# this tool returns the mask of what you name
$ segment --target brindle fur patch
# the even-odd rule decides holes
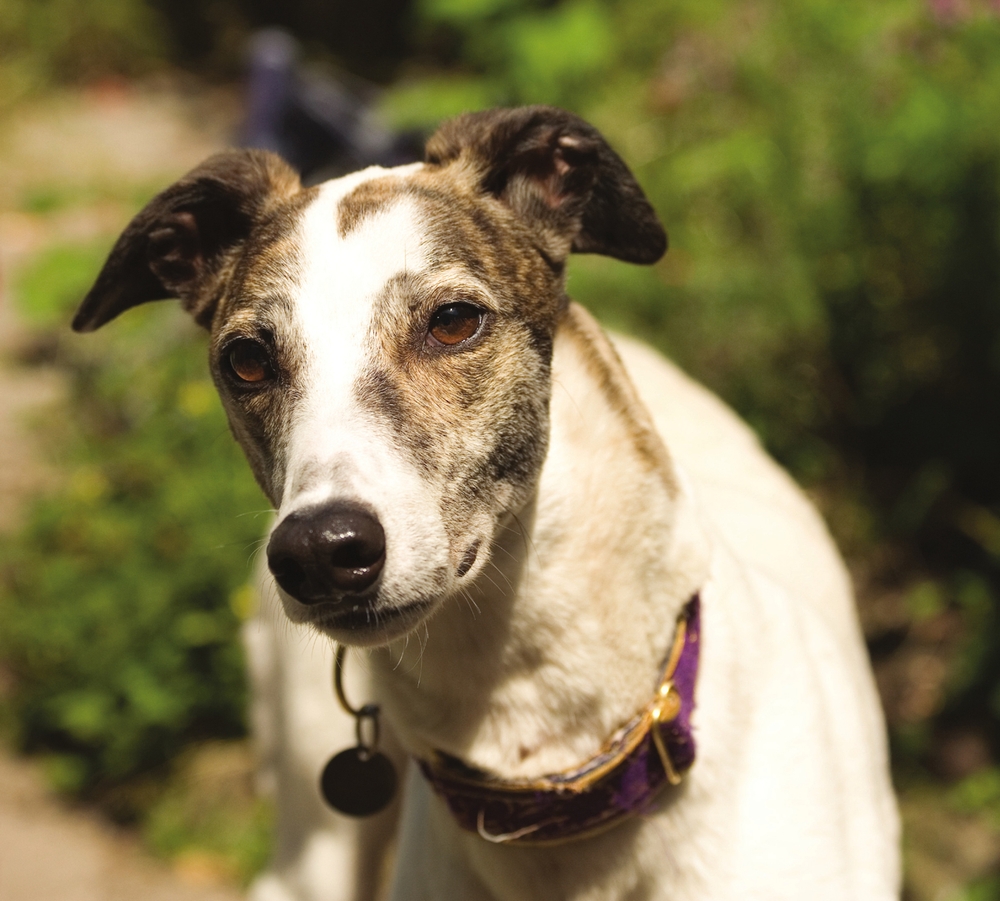
[[[674,472],[667,449],[658,434],[647,410],[640,400],[615,349],[596,321],[579,304],[571,304],[562,323],[563,331],[573,340],[586,363],[591,375],[612,408],[616,411],[629,430],[635,447],[651,472],[665,475]]]
[[[384,210],[400,196],[400,180],[392,175],[363,182],[340,200],[336,211],[338,235],[342,239],[347,237],[365,222]]]
[[[233,432],[244,450],[256,479],[275,507],[279,504],[284,488],[289,427],[298,408],[300,378],[306,362],[304,337],[294,332],[294,298],[300,286],[301,250],[297,238],[299,220],[317,194],[314,188],[301,191],[273,209],[254,229],[234,265],[233,274],[213,322],[211,349],[211,369]],[[270,349],[277,374],[273,384],[247,389],[235,388],[225,372],[224,349],[237,337],[259,340]]]

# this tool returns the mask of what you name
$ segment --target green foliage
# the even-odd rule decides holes
[[[22,189],[16,203],[17,210],[31,214],[45,215],[72,209],[81,210],[93,205],[116,203],[128,209],[140,208],[163,187],[162,175],[149,183],[123,180],[115,173],[94,178],[84,183],[68,183],[64,180],[30,182]],[[76,258],[88,255],[99,265],[107,251],[106,242],[100,246],[93,244],[57,244],[46,252]],[[34,259],[28,265],[33,271],[45,265],[42,260]],[[27,302],[22,289],[15,289],[15,296],[23,305]],[[29,308],[26,312],[31,319],[31,312]],[[21,278],[28,277],[22,273]]]
[[[67,321],[71,311],[90,287],[107,251],[106,241],[98,245],[84,246],[73,244],[57,244],[47,249],[34,259],[28,267],[18,273],[14,288],[20,315],[33,326],[53,328]],[[44,207],[46,211],[62,203],[54,192],[32,195],[37,205]]]
[[[162,62],[166,50],[161,23],[149,5],[138,0],[102,0],[95,2],[80,0],[0,0],[0,107],[54,83],[119,75],[136,75],[148,72]]]
[[[975,813],[985,811],[990,813],[998,827],[1000,827],[1000,769],[992,768],[979,771],[968,777],[952,789],[952,802],[955,808],[963,812]]]
[[[958,901],[1000,901],[1000,878],[994,877],[982,881],[978,881],[965,889],[958,897]]]
[[[250,578],[250,558],[264,528],[262,519],[246,513],[266,507],[230,435],[214,389],[206,375],[203,341],[172,304],[132,311],[115,329],[113,338],[101,334],[66,349],[63,361],[71,380],[71,400],[45,427],[68,475],[58,490],[35,503],[21,532],[0,550],[0,656],[13,681],[6,712],[22,748],[49,753],[49,772],[63,790],[103,790],[157,770],[193,740],[243,735],[244,672],[237,632],[243,605],[239,588]],[[47,312],[61,306],[65,292],[83,270],[85,252],[65,249],[45,254],[21,284],[29,290],[23,299]],[[49,277],[53,261],[73,260],[61,275]]]

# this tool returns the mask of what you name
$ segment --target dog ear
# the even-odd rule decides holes
[[[426,144],[426,163],[438,167],[464,161],[471,164],[480,189],[501,199],[521,217],[543,233],[560,260],[571,251],[603,254],[630,262],[648,264],[657,261],[667,249],[667,237],[653,209],[629,169],[594,127],[569,112],[544,105],[512,109],[498,109],[464,115],[444,123]]]
[[[96,281],[73,318],[72,328],[81,332],[93,331],[129,308],[150,301],[177,296],[199,324],[208,328],[239,249],[254,226],[272,206],[302,189],[298,176],[279,156],[263,151],[229,150],[214,155],[153,199],[129,224],[112,249]]]

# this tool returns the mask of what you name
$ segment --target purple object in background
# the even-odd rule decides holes
[[[244,146],[270,150],[278,153],[299,170],[307,184],[371,165],[393,166],[419,159],[422,155],[422,135],[394,133],[381,122],[373,107],[378,91],[373,87],[357,81],[350,89],[335,78],[303,68],[299,63],[299,46],[291,35],[280,29],[266,29],[255,33],[249,44],[246,101],[246,118],[240,143]]]
[[[241,142],[246,146],[280,153],[282,149],[281,126],[292,97],[298,51],[297,42],[287,33],[278,29],[266,29],[255,34],[250,42],[247,79],[246,118]]]

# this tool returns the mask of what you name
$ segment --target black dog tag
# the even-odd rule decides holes
[[[377,813],[386,807],[394,796],[397,785],[397,776],[392,762],[382,753],[359,746],[344,750],[333,757],[324,768],[320,780],[321,793],[326,801],[333,809],[350,816],[363,817]]]

